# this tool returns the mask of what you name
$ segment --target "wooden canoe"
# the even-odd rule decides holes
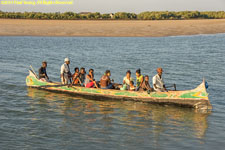
[[[210,110],[212,109],[212,105],[210,103],[206,89],[204,79],[203,82],[196,88],[191,90],[179,91],[157,92],[153,92],[149,93],[145,91],[143,92],[129,91],[125,91],[109,89],[105,89],[87,88],[79,86],[76,86],[68,87],[68,85],[62,85],[61,83],[51,82],[47,82],[39,80],[34,73],[30,70],[28,75],[26,79],[26,85],[29,87],[37,88],[51,91],[60,92],[71,94],[78,97],[83,97],[88,99],[101,100],[122,100],[127,101],[127,100],[144,102],[170,105],[174,105],[186,107],[191,107],[197,109]]]

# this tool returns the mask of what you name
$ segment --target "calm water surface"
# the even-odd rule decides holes
[[[36,149],[51,149],[60,150],[64,149],[68,150],[76,149],[80,150],[85,149],[115,149],[119,150],[130,149],[215,149],[224,149],[225,145],[225,100],[224,96],[225,74],[225,34],[219,34],[215,35],[208,35],[150,38],[129,38],[73,37],[0,37],[0,138],[0,150],[17,149],[23,149],[27,150]],[[147,74],[151,77],[155,75],[157,67],[163,67],[164,71],[164,79],[167,84],[171,84],[176,83],[179,90],[190,89],[194,88],[202,82],[204,76],[209,84],[209,97],[214,108],[212,112],[197,112],[191,109],[168,106],[164,106],[152,105],[138,102],[96,101],[78,98],[63,94],[58,94],[40,90],[27,88],[25,84],[25,79],[28,74],[29,65],[32,65],[37,71],[43,60],[48,60],[48,66],[47,70],[50,78],[55,81],[59,81],[60,67],[65,57],[71,58],[71,68],[78,67],[95,68],[95,78],[98,80],[106,69],[110,69],[112,73],[112,78],[117,82],[121,82],[127,69],[131,69],[133,78],[136,69],[141,68],[144,75]]]

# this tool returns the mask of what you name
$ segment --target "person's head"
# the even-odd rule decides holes
[[[144,80],[147,81],[149,81],[149,76],[147,75],[146,74]]]
[[[160,75],[161,77],[163,70],[162,68],[157,68],[157,72],[159,76]]]
[[[77,67],[73,70],[77,73],[79,73],[79,68]]]
[[[68,66],[70,63],[70,62],[69,58],[65,58],[64,61]]]
[[[126,73],[126,77],[129,78],[130,78],[131,74],[131,71],[129,69]]]
[[[47,66],[47,62],[45,61],[42,62],[42,67],[46,68]]]
[[[82,67],[80,70],[81,73],[84,74],[86,73],[85,70],[86,69]]]
[[[141,70],[139,69],[137,70],[136,71],[136,75],[138,78],[141,74]]]
[[[111,76],[111,74],[110,70],[106,70],[105,73],[105,75],[110,76]]]
[[[134,84],[134,82],[132,81],[130,81],[130,86],[133,86]]]
[[[92,75],[94,74],[94,70],[93,69],[89,69],[89,74]]]

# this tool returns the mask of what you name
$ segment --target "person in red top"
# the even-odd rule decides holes
[[[94,78],[94,70],[93,69],[89,69],[89,74],[86,75],[85,82],[85,87],[89,88],[93,88],[95,86],[97,89],[98,87],[98,86]]]
[[[111,75],[110,70],[106,70],[105,74],[101,77],[100,82],[101,88],[104,89],[113,89],[114,88],[112,83],[111,82],[110,77]]]

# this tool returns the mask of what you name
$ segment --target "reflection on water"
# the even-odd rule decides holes
[[[115,124],[119,124],[131,129],[133,132],[137,129],[150,129],[153,135],[155,140],[162,134],[166,134],[168,136],[173,136],[181,132],[189,136],[194,136],[200,139],[204,138],[206,129],[208,128],[207,118],[210,113],[204,113],[196,112],[192,109],[182,108],[170,106],[165,106],[153,105],[139,102],[123,101],[96,101],[79,98],[79,99],[74,97],[70,95],[63,94],[50,92],[42,90],[31,88],[27,88],[28,92],[28,96],[33,99],[29,102],[31,107],[34,109],[43,109],[40,107],[45,107],[49,110],[60,114],[64,116],[64,122],[70,121],[67,116],[74,118],[79,118],[75,121],[80,121],[93,124],[92,128],[97,128],[97,124],[95,127],[95,123],[100,121],[103,126],[111,127]],[[34,108],[39,107],[41,108]]]

